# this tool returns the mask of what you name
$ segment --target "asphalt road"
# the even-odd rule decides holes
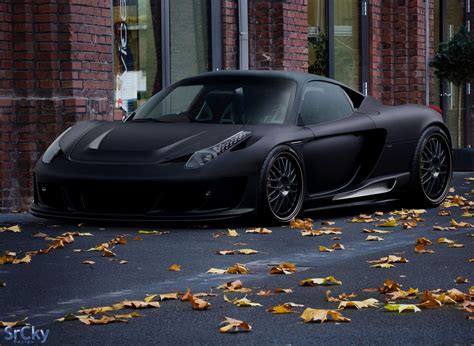
[[[85,225],[67,224],[37,219],[26,214],[0,215],[0,226],[22,225],[22,233],[0,232],[0,253],[9,250],[22,257],[26,251],[44,249],[49,242],[31,235],[38,231],[55,237],[67,231],[92,232],[93,236],[75,237],[75,241],[46,255],[35,255],[29,264],[0,264],[0,282],[6,282],[6,287],[0,288],[0,321],[11,321],[28,317],[28,322],[37,329],[50,330],[45,344],[279,344],[408,344],[474,344],[474,321],[467,320],[464,312],[452,305],[436,309],[424,309],[418,313],[406,312],[401,314],[386,312],[383,307],[358,310],[350,309],[341,312],[351,319],[351,323],[303,323],[299,316],[304,308],[296,308],[294,314],[274,315],[266,311],[270,307],[287,302],[294,302],[311,308],[336,309],[338,304],[326,302],[324,293],[329,287],[334,295],[355,292],[358,300],[374,297],[384,303],[384,296],[377,292],[363,292],[363,288],[380,287],[387,278],[398,281],[406,289],[413,287],[423,290],[456,288],[466,293],[471,284],[455,284],[454,279],[461,275],[474,282],[473,263],[469,263],[474,247],[471,227],[452,231],[433,231],[433,225],[448,226],[452,217],[459,221],[474,222],[473,217],[461,217],[460,207],[449,208],[453,216],[438,216],[438,207],[421,216],[426,220],[413,229],[406,230],[399,226],[387,229],[393,233],[383,235],[384,241],[368,242],[362,228],[374,228],[375,224],[352,223],[347,220],[360,213],[389,212],[400,205],[382,204],[333,209],[306,215],[315,219],[315,228],[320,226],[320,220],[333,220],[342,230],[341,240],[331,240],[332,235],[303,238],[298,230],[287,227],[268,227],[274,232],[268,235],[246,234],[245,230],[251,226],[230,222],[217,226],[189,228],[154,227],[171,233],[162,235],[139,235],[143,240],[135,240],[141,225]],[[146,309],[138,311],[145,316],[132,319],[127,323],[89,326],[77,321],[53,322],[67,313],[75,313],[79,308],[110,305],[125,300],[142,300],[146,294],[182,292],[189,288],[194,292],[208,291],[220,284],[240,278],[245,286],[253,289],[246,297],[264,306],[241,308],[224,301],[222,291],[214,289],[218,296],[207,298],[212,304],[208,311],[193,311],[189,304],[178,301],[163,301],[159,309]],[[74,252],[73,249],[87,249],[123,234],[127,234],[128,244],[115,246],[116,262],[101,256],[100,252]],[[415,239],[422,236],[434,240],[445,237],[466,245],[462,248],[448,248],[446,244],[429,246],[435,254],[414,254]],[[219,324],[225,316],[246,320],[253,328],[250,333],[219,334]],[[401,254],[410,261],[388,269],[371,268],[367,262],[390,254]],[[298,280],[330,276],[342,281],[342,286],[320,287],[298,287]],[[219,275],[205,273],[210,267],[225,268],[237,262],[246,264],[250,271],[248,275]],[[298,272],[291,275],[269,275],[269,265],[289,262],[297,264]],[[473,174],[455,174],[454,185],[456,193],[464,195],[474,189],[474,182],[468,183],[463,179]],[[217,255],[216,250],[250,248],[260,251],[254,255]],[[257,296],[256,291],[278,288],[294,288],[294,293]],[[319,245],[329,246],[337,242],[343,243],[345,250],[328,253],[318,252]],[[241,237],[212,236],[228,228],[236,228]],[[0,345],[13,344],[5,339],[6,333],[0,330]],[[174,263],[181,265],[181,272],[172,272],[167,269]],[[85,260],[94,260],[94,265],[81,264]],[[229,293],[228,297],[241,297],[245,295]],[[119,260],[126,260],[128,264],[119,264]]]

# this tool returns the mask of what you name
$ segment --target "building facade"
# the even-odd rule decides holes
[[[474,128],[472,124],[472,95],[469,84],[460,91],[447,81],[438,80],[428,65],[440,42],[449,40],[463,24],[474,32],[473,0],[174,0],[0,0],[0,111],[1,137],[0,150],[1,212],[27,209],[32,198],[32,167],[56,135],[76,122],[89,119],[120,120],[124,114],[132,112],[156,92],[182,78],[206,71],[226,69],[273,69],[310,72],[334,78],[364,93],[373,95],[386,104],[420,103],[438,105],[442,109],[456,148],[470,148],[474,143]]]

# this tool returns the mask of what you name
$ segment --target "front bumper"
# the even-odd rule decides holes
[[[37,217],[82,220],[100,220],[133,221],[148,220],[155,221],[180,221],[219,220],[254,213],[256,206],[256,191],[258,176],[244,169],[237,171],[233,169],[226,170],[221,167],[206,167],[206,171],[202,170],[184,170],[181,164],[171,164],[164,166],[92,164],[72,162],[63,157],[57,157],[53,163],[46,165],[40,162],[36,166],[34,174],[34,201],[30,212]]]

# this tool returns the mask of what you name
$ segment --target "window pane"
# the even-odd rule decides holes
[[[356,90],[360,90],[360,62],[359,17],[359,1],[347,0],[335,0],[334,3],[334,65],[335,79],[351,87]]]
[[[113,0],[114,32],[114,65],[115,87],[115,107],[129,112],[133,111],[147,99],[157,91],[161,89],[161,57],[160,0]]]
[[[308,0],[308,43],[309,65],[308,72],[314,74],[324,76],[328,76],[327,32],[326,27],[326,11],[325,0]]]
[[[306,88],[301,109],[301,116],[302,120],[305,125],[311,125],[336,120],[353,112],[353,109],[347,96],[343,90],[338,86],[334,84],[322,82],[312,82]]]
[[[208,0],[172,0],[170,3],[170,69],[171,82],[175,82],[187,77],[195,75],[202,72],[210,70],[209,37]]]

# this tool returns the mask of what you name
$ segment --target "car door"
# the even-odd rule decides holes
[[[361,169],[361,158],[365,144],[367,143],[366,138],[375,128],[373,121],[365,115],[356,112],[350,99],[342,87],[333,83],[322,81],[310,81],[305,87],[299,113],[300,124],[309,128],[314,134],[313,140],[306,142],[304,146],[304,154],[308,195],[320,195],[342,190],[354,181]]]

